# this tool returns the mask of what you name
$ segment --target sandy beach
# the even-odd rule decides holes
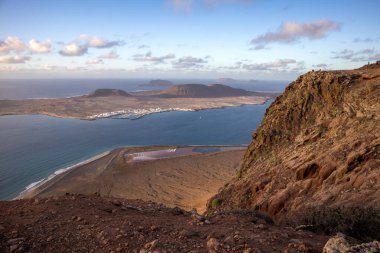
[[[245,151],[245,147],[208,147],[210,151],[197,147],[182,147],[170,146],[160,147],[145,147],[121,148],[113,150],[94,159],[90,159],[63,172],[25,192],[20,197],[24,198],[37,197],[59,196],[67,193],[90,194],[98,193],[103,196],[136,199],[158,202],[170,207],[177,206],[187,210],[195,208],[200,212],[205,211],[207,200],[211,197],[227,182],[235,175]],[[173,152],[178,152],[179,156],[164,157]],[[139,159],[131,161],[131,157],[139,157]],[[147,159],[140,159],[145,155]]]

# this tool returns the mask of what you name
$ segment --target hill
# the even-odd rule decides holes
[[[176,85],[164,90],[160,91],[155,94],[156,96],[165,97],[185,97],[194,98],[215,97],[223,97],[244,96],[248,96],[259,95],[257,93],[220,84],[205,85],[199,84],[185,84],[181,85]]]
[[[86,96],[89,97],[102,97],[115,96],[119,96],[126,97],[131,96],[131,95],[123,90],[117,89],[98,89],[88,95]]]
[[[260,126],[253,135],[253,139],[245,154],[243,164],[236,178],[224,187],[216,197],[221,203],[220,209],[245,208],[268,212],[279,220],[304,224],[308,223],[314,225],[314,229],[319,229],[323,232],[331,232],[339,229],[354,233],[365,232],[379,238],[378,230],[380,201],[380,65],[373,64],[359,69],[347,71],[311,71],[301,76],[287,87],[284,93],[276,99],[268,109]]]

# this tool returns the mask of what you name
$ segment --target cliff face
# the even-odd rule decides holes
[[[234,181],[224,187],[216,197],[222,200],[221,209],[238,208],[253,208],[268,212],[278,218],[285,218],[295,214],[321,207],[347,206],[380,207],[380,65],[371,65],[351,71],[319,71],[306,73],[290,84],[283,94],[276,99],[268,109],[260,126],[253,135],[253,140],[245,154],[243,165]]]

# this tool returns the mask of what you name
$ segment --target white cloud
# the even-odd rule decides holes
[[[17,52],[21,52],[25,50],[26,48],[24,43],[17,37],[8,36],[5,40],[1,41],[0,39],[0,53],[8,53],[12,51]]]
[[[101,38],[94,36],[90,36],[86,34],[81,34],[80,37],[80,39],[86,42],[87,46],[87,47],[100,48],[108,48],[121,45],[124,44],[120,41],[111,41]]]
[[[328,67],[328,65],[324,63],[320,63],[322,64],[318,64],[312,65],[313,67],[323,69],[327,69]]]
[[[86,45],[81,45],[73,42],[73,43],[66,44],[63,48],[63,49],[59,51],[60,54],[64,56],[79,56],[83,55],[87,53],[88,49]]]
[[[99,56],[99,58],[104,59],[115,59],[119,58],[119,56],[115,50],[111,50],[109,53]]]
[[[153,56],[151,52],[150,51],[145,54],[136,54],[133,56],[133,60],[135,61],[148,62],[152,62],[157,64],[161,63],[165,63],[166,60],[175,58],[175,55],[171,53],[163,56]]]
[[[29,41],[29,48],[32,53],[47,53],[51,52],[51,44],[50,40],[42,41],[41,42],[37,40],[33,39]]]
[[[377,51],[373,48],[366,48],[366,49],[355,51],[347,49],[341,50],[343,51],[337,52],[333,51],[334,57],[333,55],[332,59],[341,59],[353,62],[361,62],[376,61],[380,59],[380,55],[378,51]]]
[[[270,70],[283,70],[288,68],[290,64],[298,63],[297,62],[297,61],[293,59],[280,59],[272,62],[262,63],[250,64],[246,64],[242,65],[243,68],[250,71],[257,70],[265,71]]]
[[[97,58],[95,59],[90,59],[86,61],[86,64],[89,65],[103,64],[104,63],[102,59]]]
[[[24,63],[32,58],[29,56],[21,56],[15,55],[17,56],[0,56],[0,63],[5,64],[17,64]]]
[[[207,64],[207,61],[203,58],[198,58],[190,56],[186,56],[181,58],[180,58],[177,60],[172,62],[174,68],[196,68],[203,67],[206,62]]]
[[[335,22],[328,20],[318,20],[307,23],[301,24],[294,22],[286,22],[279,27],[276,32],[269,32],[263,35],[261,35],[251,40],[251,44],[255,46],[254,49],[257,50],[264,49],[266,44],[275,43],[291,43],[296,41],[302,38],[307,38],[311,40],[318,39],[326,37],[329,32],[334,31],[340,31],[341,25]]]

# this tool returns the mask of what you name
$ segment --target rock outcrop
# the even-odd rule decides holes
[[[359,69],[347,71],[311,71],[301,76],[287,87],[284,93],[276,99],[268,109],[260,126],[253,135],[253,140],[246,152],[243,164],[236,178],[224,187],[216,197],[222,202],[218,209],[249,208],[268,212],[279,220],[287,220],[314,212],[325,207],[370,208],[378,210],[380,206],[380,65],[373,64]]]
[[[380,242],[376,241],[365,243],[350,243],[350,242],[344,234],[338,233],[338,234],[328,240],[323,249],[323,253],[373,253],[380,252]]]

